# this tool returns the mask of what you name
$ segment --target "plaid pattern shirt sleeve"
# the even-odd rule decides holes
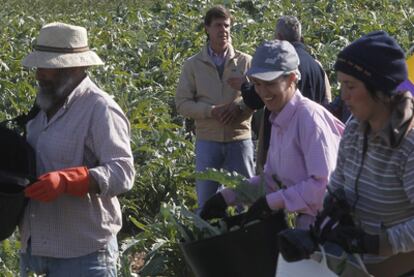
[[[104,246],[107,240],[115,236],[121,227],[121,209],[116,195],[128,191],[132,186],[135,175],[132,152],[130,146],[130,137],[129,122],[120,108],[110,96],[98,88],[89,78],[85,78],[72,92],[63,106],[49,121],[44,112],[40,112],[27,126],[28,140],[36,152],[37,168],[38,175],[48,172],[70,167],[81,166],[87,166],[92,176],[97,182],[101,190],[99,194],[89,194],[81,198],[64,194],[54,201],[47,203],[30,200],[20,225],[22,252],[25,252],[29,238],[31,239],[32,255],[62,258],[77,257],[91,253],[98,250]]]

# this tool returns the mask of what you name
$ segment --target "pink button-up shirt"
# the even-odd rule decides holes
[[[318,210],[322,207],[323,198],[330,175],[335,168],[339,142],[345,126],[322,106],[306,98],[297,90],[295,94],[279,114],[272,113],[269,119],[272,125],[270,144],[264,171],[264,179],[266,184],[267,202],[272,210],[284,208],[290,212],[296,212],[307,215],[304,225],[311,223]],[[236,200],[235,194],[231,190],[225,189],[222,193],[228,204],[235,204]],[[256,185],[260,184],[260,176],[254,176],[249,180],[251,184]],[[278,182],[280,182],[283,188],[279,188]]]

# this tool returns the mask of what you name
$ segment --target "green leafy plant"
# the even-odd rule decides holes
[[[195,177],[202,180],[209,180],[214,181],[226,187],[231,189],[235,192],[237,201],[241,203],[247,204],[251,204],[257,200],[260,197],[266,194],[265,189],[265,180],[262,174],[260,180],[260,185],[254,185],[250,184],[244,176],[236,172],[229,172],[222,169],[218,170],[214,169],[209,169],[202,172],[195,173]]]
[[[41,26],[48,22],[59,21],[85,26],[89,33],[90,46],[106,61],[104,67],[89,68],[91,77],[106,91],[112,95],[126,113],[131,122],[132,144],[137,175],[132,191],[120,197],[124,218],[124,227],[119,236],[122,245],[128,246],[121,257],[123,266],[119,269],[122,276],[131,276],[137,272],[133,258],[136,254],[147,256],[144,261],[153,265],[153,273],[159,276],[191,276],[184,264],[178,248],[171,242],[177,239],[177,226],[163,226],[162,203],[177,203],[190,211],[195,209],[196,204],[194,166],[194,135],[184,124],[185,120],[175,111],[174,96],[183,61],[199,51],[206,39],[202,21],[206,10],[215,4],[224,4],[230,9],[234,17],[232,37],[235,48],[252,55],[257,45],[266,39],[272,39],[276,17],[285,14],[296,15],[302,23],[304,39],[310,51],[324,66],[333,85],[334,95],[339,93],[332,67],[339,50],[361,35],[373,30],[382,29],[392,34],[407,51],[413,44],[414,32],[412,1],[375,0],[319,0],[294,1],[288,0],[236,0],[216,1],[194,0],[187,1],[177,0],[168,1],[128,0],[121,1],[97,0],[50,1],[46,0],[10,0],[2,2],[0,13],[0,95],[0,120],[9,119],[30,109],[36,96],[36,83],[33,70],[24,69],[20,62],[31,49]],[[1,242],[0,273],[18,275],[18,239]]]
[[[215,235],[216,231],[203,223],[197,222],[201,225],[201,229],[196,232],[190,231],[191,225],[185,225],[181,223],[189,221],[181,216],[181,211],[186,207],[179,205],[162,203],[160,210],[154,220],[151,224],[145,224],[138,221],[134,221],[142,231],[132,239],[126,240],[121,247],[122,251],[122,257],[126,257],[139,249],[146,252],[144,264],[139,272],[140,276],[179,276],[188,277],[193,276],[190,270],[186,265],[179,247],[179,242],[183,237],[191,236],[205,232]],[[122,268],[129,268],[129,260],[124,258]],[[183,220],[180,224],[177,219]],[[192,239],[189,237],[186,239]]]
[[[19,254],[20,243],[18,239],[13,235],[12,237],[7,240],[6,240],[0,244],[0,268],[1,276],[7,277],[11,277],[16,276],[16,269],[19,268]]]

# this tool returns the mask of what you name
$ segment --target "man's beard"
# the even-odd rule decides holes
[[[70,92],[67,91],[69,87],[73,84],[74,81],[72,77],[70,77],[62,81],[62,78],[56,88],[54,84],[53,85],[43,86],[39,84],[38,91],[36,99],[36,103],[42,111],[47,111],[51,109],[56,104],[68,95]]]

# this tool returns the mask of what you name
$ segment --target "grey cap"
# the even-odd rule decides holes
[[[296,51],[293,46],[288,41],[275,40],[271,41],[267,41],[257,48],[255,53],[253,57],[251,68],[247,71],[247,75],[258,79],[266,81],[270,81],[275,79],[284,74],[292,72],[298,69],[299,63],[299,58]]]

